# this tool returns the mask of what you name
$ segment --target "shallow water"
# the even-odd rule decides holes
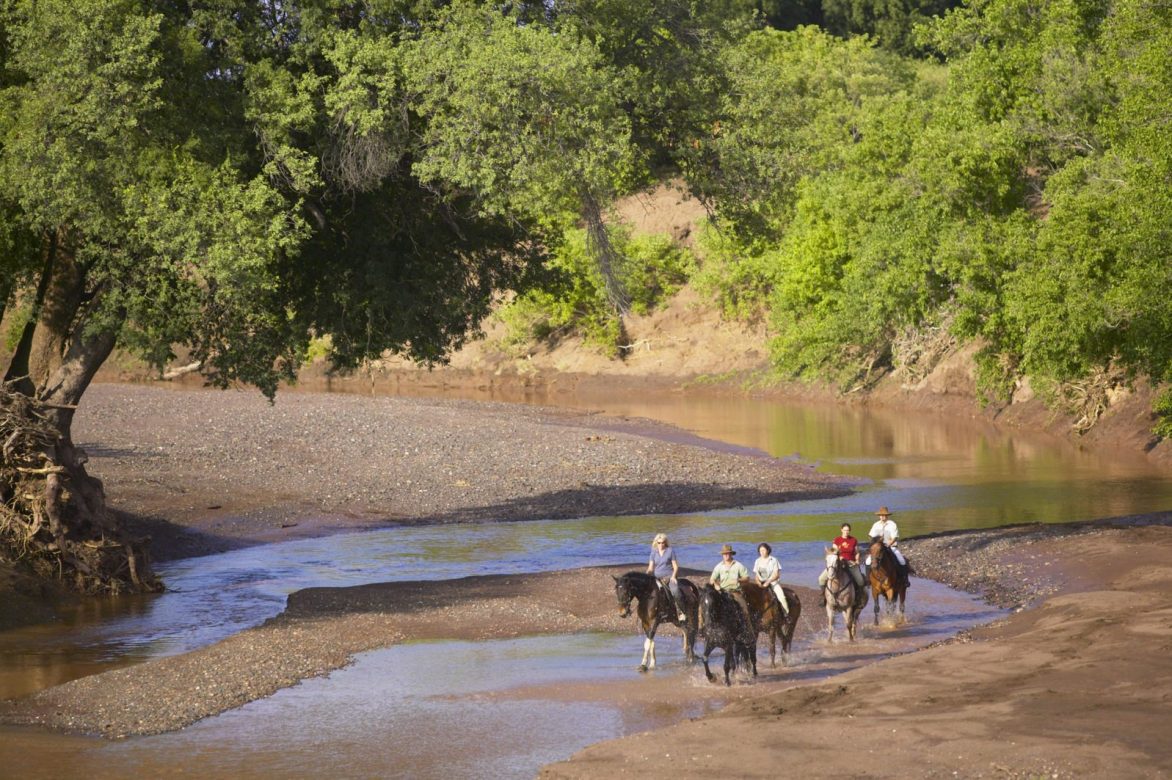
[[[757,541],[773,542],[786,582],[813,585],[819,569],[821,546],[848,520],[862,537],[880,504],[893,508],[903,535],[1031,521],[1064,521],[1172,508],[1172,481],[1141,459],[1082,452],[1060,441],[997,430],[965,420],[817,406],[787,406],[752,400],[671,397],[644,399],[575,399],[563,397],[560,404],[664,421],[722,442],[817,463],[821,469],[871,480],[858,493],[839,498],[704,513],[391,529],[268,545],[160,566],[170,590],[160,596],[96,601],[68,612],[57,623],[0,633],[0,697],[8,698],[97,671],[208,644],[279,613],[288,593],[304,587],[545,570],[645,561],[649,539],[666,530],[685,566],[709,568],[719,545],[730,541],[750,561]],[[659,671],[659,680],[674,674],[696,694],[659,708],[622,695],[564,694],[574,680],[621,687],[638,684],[630,669],[641,653],[641,637],[550,637],[501,643],[443,643],[397,647],[363,656],[356,665],[174,734],[112,744],[11,729],[0,731],[0,766],[5,774],[35,754],[22,776],[95,776],[99,767],[111,767],[110,776],[170,776],[196,766],[202,776],[483,776],[521,776],[590,742],[674,721],[721,702],[681,664]],[[911,620],[903,629],[864,630],[863,643],[886,654],[924,645],[998,614],[964,595],[918,579],[910,603]],[[871,658],[810,635],[799,638],[790,675],[794,680],[839,671]],[[522,686],[530,698],[516,701],[498,691]],[[465,772],[464,750],[477,757],[477,771]]]
[[[201,778],[312,777],[512,778],[532,776],[544,764],[565,758],[591,743],[662,726],[715,711],[732,697],[791,682],[829,676],[883,656],[924,646],[1000,614],[976,600],[935,583],[919,582],[906,625],[871,627],[869,609],[857,643],[846,643],[839,622],[836,641],[828,644],[821,630],[800,632],[786,669],[768,670],[767,650],[759,661],[762,675],[756,683],[743,679],[732,690],[706,682],[701,667],[685,665],[673,632],[666,632],[658,652],[662,663],[655,673],[640,676],[633,668],[641,651],[641,635],[588,634],[480,642],[419,642],[363,653],[350,666],[170,734],[112,742],[94,738],[64,737],[23,729],[0,729],[0,765],[14,777],[173,777],[197,766]]]

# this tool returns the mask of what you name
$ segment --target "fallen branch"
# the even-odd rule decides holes
[[[202,361],[197,361],[187,365],[172,369],[163,373],[162,380],[173,380],[191,373],[197,372],[202,366]]]

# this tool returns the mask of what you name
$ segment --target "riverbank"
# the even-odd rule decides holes
[[[828,757],[826,747],[844,738],[865,745],[870,734],[881,734],[883,764],[866,769],[869,777],[1081,777],[1160,776],[1172,766],[1162,735],[1172,690],[1172,663],[1167,652],[1172,634],[1172,567],[1158,564],[1172,552],[1172,513],[1156,516],[1064,525],[1029,526],[962,532],[909,541],[907,548],[922,572],[950,572],[952,583],[1024,611],[919,652],[889,658],[892,639],[883,635],[853,644],[818,645],[835,665],[859,668],[830,678],[810,674],[810,658],[771,670],[764,661],[754,685],[705,686],[702,694],[670,675],[635,686],[572,686],[575,700],[641,699],[657,706],[677,706],[698,696],[730,705],[719,714],[657,732],[590,747],[570,761],[544,770],[547,777],[608,777],[645,771],[646,761],[659,761],[664,743],[674,746],[664,765],[674,774],[695,778],[733,765],[739,777],[772,775],[780,744],[789,763],[815,777],[854,776],[867,758],[863,751]],[[617,565],[538,574],[470,577],[447,581],[307,589],[290,595],[286,611],[263,625],[197,651],[82,678],[0,706],[0,723],[44,726],[58,731],[118,737],[169,732],[347,664],[356,653],[415,640],[487,640],[546,634],[601,632],[631,635],[632,676],[641,644],[633,620],[618,617],[610,576],[632,568]],[[825,627],[813,590],[797,587],[805,608],[798,636],[819,636]],[[679,630],[668,626],[660,632],[659,658],[679,660]],[[735,754],[721,758],[712,744],[737,744]]]
[[[227,550],[244,545],[395,525],[687,512],[841,495],[850,490],[851,481],[814,471],[811,466],[703,439],[655,422],[559,409],[470,401],[282,391],[271,405],[258,391],[210,391],[96,383],[88,392],[74,424],[74,438],[89,456],[88,471],[103,480],[107,495],[134,531],[151,536],[153,557],[165,560]]]
[[[607,778],[657,772],[675,777],[698,778],[731,772],[739,777],[775,777],[780,764],[799,768],[803,777],[1119,778],[1172,776],[1172,745],[1166,740],[1172,692],[1172,521],[1172,513],[1066,525],[1030,526],[957,533],[909,544],[909,551],[921,572],[933,572],[1009,604],[1040,604],[926,650],[879,661],[816,684],[796,686],[733,704],[715,716],[586,748],[568,761],[545,768],[542,778]]]

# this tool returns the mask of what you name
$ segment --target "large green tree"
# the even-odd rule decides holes
[[[0,239],[4,300],[26,323],[5,375],[3,434],[9,441],[0,470],[6,541],[47,572],[63,566],[83,589],[154,588],[141,548],[123,537],[70,437],[72,416],[94,374],[117,345],[161,365],[183,346],[212,384],[252,383],[271,396],[281,379],[293,377],[312,335],[331,334],[334,362],[345,367],[392,349],[424,361],[440,360],[480,322],[497,289],[523,287],[576,193],[606,198],[629,162],[627,126],[611,71],[592,43],[530,22],[533,8],[510,12],[468,4],[445,10],[430,3],[323,0],[289,3],[218,0],[181,4],[146,0],[6,0],[0,16]]]

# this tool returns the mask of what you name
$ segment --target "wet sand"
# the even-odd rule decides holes
[[[734,703],[715,716],[591,747],[542,771],[542,778],[607,778],[648,773],[692,779],[732,773],[739,777],[776,777],[785,766],[804,777],[1127,778],[1172,776],[1172,591],[1172,514],[1063,526],[1033,526],[952,534],[910,546],[920,568],[951,572],[957,585],[1008,592],[1006,603],[1038,603],[999,622],[922,651],[886,659],[821,682],[801,685]],[[969,568],[967,556],[991,565]]]
[[[1172,586],[1172,514],[1086,524],[1035,526],[947,534],[907,544],[921,573],[1020,611],[1005,620],[925,650],[879,661],[824,681],[806,681],[792,668],[766,674],[765,685],[717,687],[712,696],[733,702],[725,711],[664,730],[597,745],[543,771],[546,777],[607,777],[629,774],[776,776],[782,766],[813,777],[1160,777],[1172,774],[1172,749],[1165,737],[1172,720]],[[95,471],[121,506],[157,532],[169,556],[373,524],[485,519],[505,509],[516,517],[558,516],[544,512],[647,511],[647,500],[737,503],[842,489],[802,466],[716,450],[637,434],[642,423],[566,413],[492,408],[491,404],[302,396],[274,408],[241,396],[108,387],[83,428]],[[634,633],[634,625],[617,617],[609,575],[627,567],[303,591],[292,595],[284,615],[204,649],[79,679],[0,706],[0,722],[116,737],[173,730],[347,664],[355,653],[412,639],[483,639],[591,631]],[[416,502],[406,482],[437,470],[451,477]],[[813,592],[799,589],[806,606],[801,632],[822,630]],[[313,427],[325,410],[345,422],[352,437]],[[417,434],[425,449],[440,446],[442,463],[415,454],[404,438]],[[258,448],[255,457],[242,445],[228,462],[212,443],[232,440]],[[343,464],[317,481],[306,480],[306,465]],[[679,631],[667,628],[660,655],[679,653]],[[644,686],[648,697],[673,697],[668,685]],[[378,512],[382,500],[397,501],[411,511]],[[537,458],[517,442],[542,443]],[[466,491],[476,473],[482,490]]]

